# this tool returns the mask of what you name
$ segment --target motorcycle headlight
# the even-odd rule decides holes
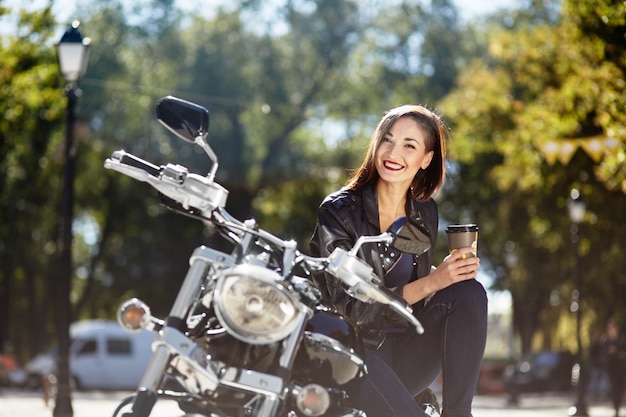
[[[231,335],[247,343],[254,344],[266,344],[275,342],[283,339],[294,330],[298,323],[298,318],[301,306],[298,300],[281,282],[281,277],[275,272],[257,265],[239,265],[231,269],[225,270],[218,280],[214,296],[214,307],[219,320]]]

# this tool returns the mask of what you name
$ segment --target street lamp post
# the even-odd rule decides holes
[[[65,141],[64,145],[65,163],[64,169],[60,237],[60,276],[57,283],[57,332],[58,346],[57,371],[57,389],[55,405],[53,412],[53,417],[72,417],[73,413],[71,401],[69,355],[70,336],[69,329],[71,318],[70,292],[72,271],[72,230],[74,193],[73,189],[75,149],[74,140],[75,108],[80,91],[77,87],[78,80],[84,75],[89,60],[89,38],[83,38],[78,29],[79,22],[74,21],[70,27],[64,34],[57,46],[57,54],[60,71],[66,82],[64,94],[67,98]]]
[[[504,249],[504,261],[507,267],[508,273],[510,276],[513,272],[519,261],[519,256],[516,251],[516,245],[513,241],[509,241],[505,242]],[[508,351],[508,355],[511,359],[514,355],[514,350],[513,341],[514,333],[513,318],[511,315],[507,345]],[[513,314],[513,311],[510,312]]]
[[[581,197],[579,190],[573,188],[570,193],[570,197],[567,204],[568,212],[571,222],[571,238],[574,250],[575,264],[575,290],[573,291],[572,298],[571,310],[576,312],[576,340],[577,344],[576,365],[578,369],[577,388],[577,397],[576,404],[570,408],[569,415],[574,416],[589,416],[585,396],[584,372],[581,336],[581,322],[582,306],[581,301],[582,283],[581,262],[579,250],[579,224],[583,221],[586,208],[585,204]]]
[[[519,257],[516,251],[516,246],[514,242],[509,240],[504,244],[504,262],[507,268],[507,272],[510,277],[513,275],[513,271],[516,267],[519,261]],[[515,322],[514,318],[515,312],[515,304],[512,300],[508,330],[507,341],[508,358],[515,358],[514,348]],[[509,380],[506,386],[508,404],[517,406],[519,403],[519,394],[515,379],[517,371],[515,370],[510,381]],[[510,282],[512,283],[513,279],[511,277]]]

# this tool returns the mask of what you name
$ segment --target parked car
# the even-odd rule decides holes
[[[154,339],[154,332],[144,331],[132,334],[125,331],[116,322],[95,320],[76,322],[70,326],[71,343],[69,353],[71,382],[79,389],[134,389],[138,385],[151,356],[151,344]],[[48,378],[56,373],[56,349],[37,355],[26,364],[24,368],[25,375],[15,375],[15,382],[30,388],[40,388],[44,378]]]
[[[558,391],[566,391],[572,389],[572,371],[575,361],[574,355],[568,351],[542,351],[524,356],[507,367],[505,374],[505,378],[507,386],[507,391],[512,402],[517,402],[519,393]]]
[[[38,354],[29,361],[23,368],[19,368],[11,371],[9,374],[10,385],[18,387],[33,389],[37,389],[42,386],[42,377],[51,375],[53,371],[56,355],[56,351],[50,351]]]

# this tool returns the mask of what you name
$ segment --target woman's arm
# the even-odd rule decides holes
[[[403,287],[402,296],[409,304],[413,304],[434,293],[458,282],[476,278],[480,262],[479,258],[466,256],[473,253],[473,249],[469,247],[467,248],[461,248],[445,258],[438,268],[432,268],[430,274],[422,278],[407,284]]]

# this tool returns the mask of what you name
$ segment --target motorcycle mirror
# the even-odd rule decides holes
[[[209,127],[209,114],[208,110],[201,106],[172,96],[166,96],[158,101],[156,105],[157,120],[178,137],[188,142],[195,143],[196,139],[200,137],[204,138],[207,136]]]
[[[419,255],[425,252],[431,248],[431,244],[428,232],[421,224],[405,216],[397,218],[388,229],[387,232],[391,233],[394,237],[392,246],[396,249],[409,254]]]

